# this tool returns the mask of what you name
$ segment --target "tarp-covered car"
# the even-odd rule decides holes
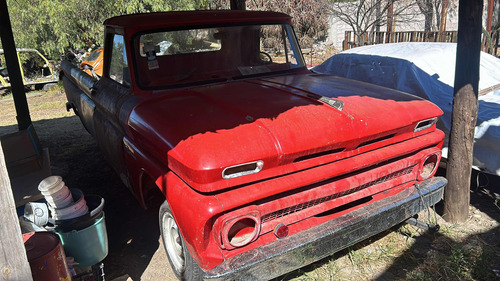
[[[348,50],[333,56],[312,70],[318,73],[325,73],[375,84],[409,93],[430,100],[443,110],[444,114],[438,123],[438,127],[448,135],[451,127],[451,119],[456,53],[456,43],[417,43],[413,42],[364,46]],[[491,174],[500,175],[500,162],[497,157],[500,153],[500,59],[483,52],[480,59],[479,110],[474,139],[474,159],[473,165],[478,169]],[[448,149],[446,138],[443,148],[443,157],[446,157]]]

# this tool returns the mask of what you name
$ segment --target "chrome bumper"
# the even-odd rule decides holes
[[[426,208],[435,204],[442,199],[444,188],[448,181],[442,177],[435,177],[420,183],[418,189],[414,186],[404,190],[393,196],[380,200],[315,227],[265,245],[229,259],[205,273],[204,280],[269,280],[319,260],[383,231],[413,216]]]

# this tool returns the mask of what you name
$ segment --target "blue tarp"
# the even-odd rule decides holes
[[[456,52],[456,43],[394,43],[359,47],[345,51],[333,56],[311,70],[320,73],[325,73],[375,84],[402,91],[430,100],[441,108],[445,112],[437,126],[446,133],[447,139],[451,127],[451,118]],[[477,124],[475,131],[474,158],[473,166],[478,169],[488,173],[500,175],[500,89],[488,90],[500,84],[500,59],[485,53],[481,53],[479,91],[483,92],[479,99],[479,108]],[[442,155],[446,158],[448,149],[446,139]]]

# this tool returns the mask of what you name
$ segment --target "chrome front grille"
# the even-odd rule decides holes
[[[305,202],[266,214],[261,217],[261,223],[264,223],[270,221],[292,214],[321,204],[328,201],[365,189],[372,186],[392,180],[397,178],[411,173],[415,166],[415,165],[408,167],[384,176],[372,181],[350,189],[337,193],[324,197]]]

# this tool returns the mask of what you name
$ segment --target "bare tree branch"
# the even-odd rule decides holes
[[[413,20],[420,14],[416,8],[424,4],[418,2],[432,1],[434,0],[419,0],[415,1],[409,0],[357,0],[359,1],[345,0],[343,1],[337,0],[332,2],[330,8],[332,15],[349,25],[353,29],[358,44],[363,44],[362,40],[365,35],[376,26],[379,26],[387,23],[387,11],[392,4],[394,8],[392,15],[396,22],[408,22]]]

